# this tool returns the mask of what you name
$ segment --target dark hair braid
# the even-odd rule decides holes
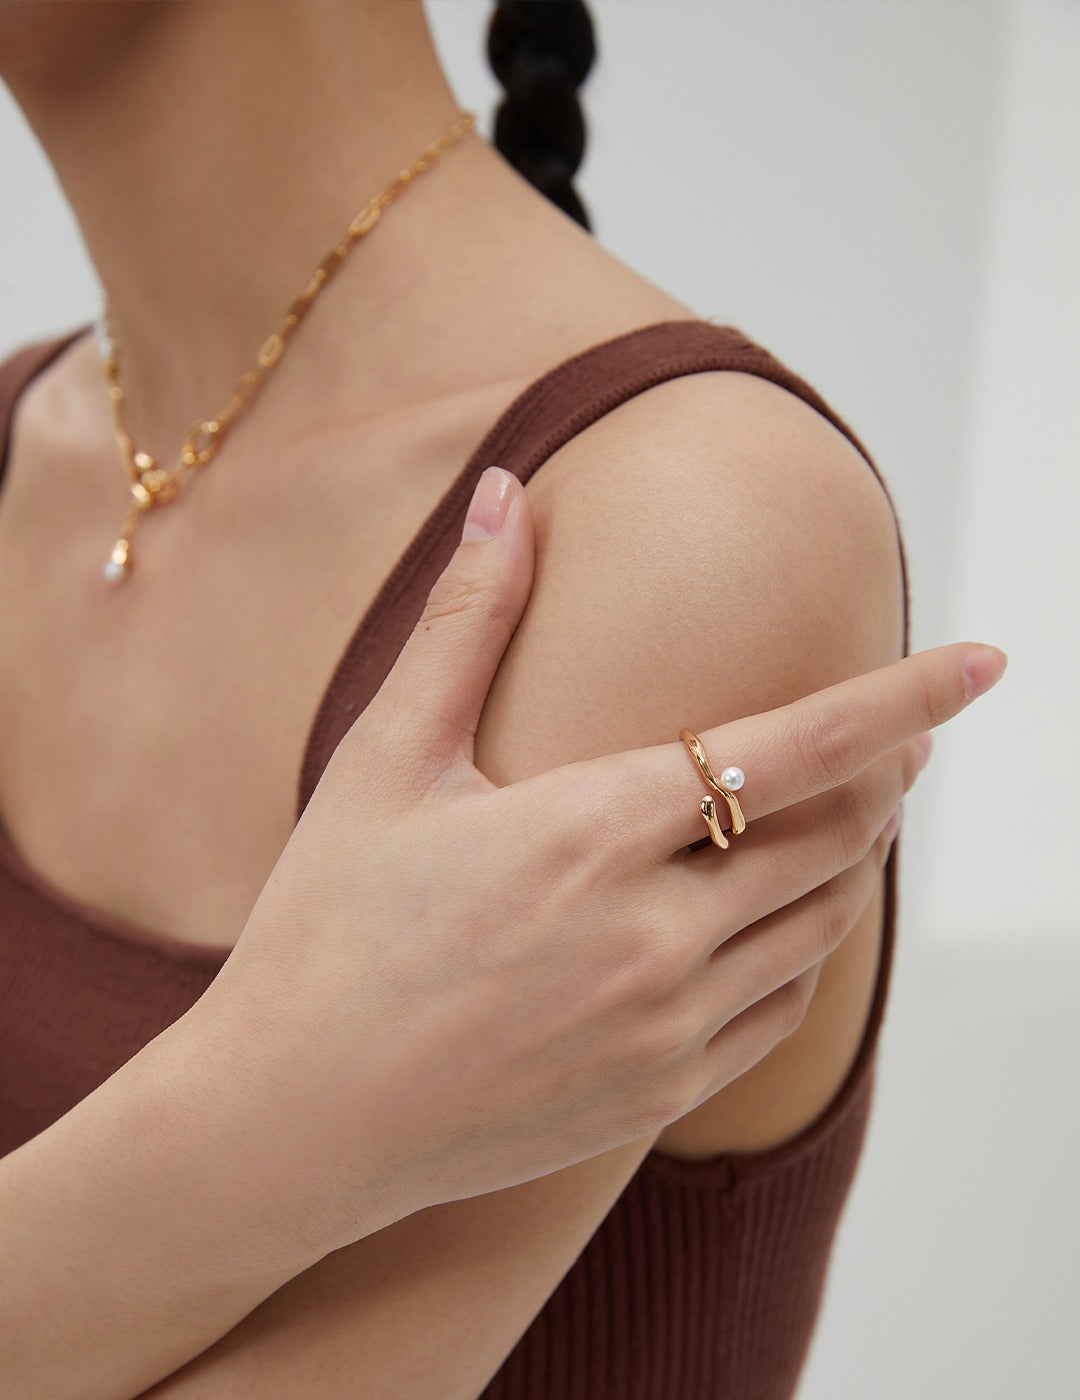
[[[498,0],[487,31],[487,55],[492,68],[507,93],[495,113],[494,145],[529,182],[587,230],[592,231],[588,215],[571,184],[585,149],[585,123],[577,92],[596,56],[592,20],[583,0]]]

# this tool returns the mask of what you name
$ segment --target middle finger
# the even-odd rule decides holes
[[[867,854],[926,761],[916,742],[911,741],[878,760],[848,783],[770,815],[755,824],[757,839],[752,845],[723,852],[712,846],[673,858],[643,877],[655,903],[655,916],[660,927],[682,924],[689,956],[704,959],[735,933],[798,899],[860,861]]]

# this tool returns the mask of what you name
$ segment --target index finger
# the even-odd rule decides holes
[[[848,782],[871,763],[916,735],[950,720],[1000,679],[1008,660],[1000,649],[980,644],[956,643],[921,651],[876,670],[849,679],[778,708],[697,732],[715,774],[732,765],[743,770],[745,781],[736,795],[748,822]],[[661,850],[669,853],[708,834],[698,803],[710,790],[684,744],[680,741],[628,754],[634,790],[651,794],[649,817],[630,824],[629,840],[646,844],[655,857]],[[723,799],[716,806],[723,826],[731,825]],[[625,792],[626,770],[622,765],[616,779]]]

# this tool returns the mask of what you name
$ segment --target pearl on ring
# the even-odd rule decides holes
[[[723,770],[720,776],[720,781],[723,786],[733,791],[740,789],[744,785],[745,776],[742,770],[735,766],[729,766]]]

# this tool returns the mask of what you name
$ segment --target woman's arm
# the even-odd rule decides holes
[[[253,1117],[253,1097],[245,1094],[243,1035],[204,1018],[195,1006],[50,1127],[0,1160],[0,1395],[20,1400],[64,1394],[115,1395],[116,1375],[153,1377],[190,1359],[320,1255],[303,1244],[301,1220],[268,1173],[260,1179],[251,1145],[263,1130]]]
[[[764,381],[740,374],[703,373],[662,384],[608,414],[547,462],[528,487],[537,529],[538,561],[532,598],[491,689],[477,737],[476,766],[501,785],[578,758],[671,740],[683,724],[697,729],[770,708],[901,655],[902,595],[895,527],[887,501],[869,466],[837,431],[799,399]],[[161,1398],[290,1397],[302,1393],[381,1400],[474,1400],[588,1241],[653,1142],[651,1137],[522,1186],[422,1211],[326,1259],[277,1293],[209,1351],[148,1393]],[[786,1137],[815,1116],[845,1074],[865,1019],[880,930],[880,901],[876,896],[855,932],[827,964],[802,1030],[683,1123],[700,1155]],[[736,842],[721,858],[739,860]]]

